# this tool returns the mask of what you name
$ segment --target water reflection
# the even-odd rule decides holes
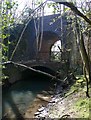
[[[50,81],[42,80],[44,79],[38,79],[40,80],[36,79],[38,80],[26,80],[20,81],[12,85],[8,90],[9,91],[5,90],[7,91],[3,91],[3,115],[5,115],[9,117],[14,118],[14,117],[19,118],[19,117],[23,119],[23,115],[28,108],[32,103],[35,98],[36,98],[37,94],[43,90],[49,89],[48,88],[50,84]]]

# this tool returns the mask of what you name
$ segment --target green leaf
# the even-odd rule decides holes
[[[70,10],[71,9],[67,7],[65,8],[64,9],[65,12]]]
[[[3,64],[2,68],[5,69],[5,66]]]
[[[3,34],[2,36],[2,40],[3,39],[7,38],[7,36]]]
[[[8,42],[9,46],[11,43],[9,40]]]
[[[13,7],[15,4],[15,2],[12,2]]]
[[[2,30],[4,30],[6,27],[7,26],[2,26]]]

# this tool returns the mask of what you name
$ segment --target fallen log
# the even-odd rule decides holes
[[[57,76],[54,76],[48,73],[38,70],[35,69],[31,67],[26,66],[26,65],[14,62],[10,61],[4,63],[2,64],[6,67],[5,68],[3,71],[4,74],[9,77],[9,82],[12,83],[13,83],[18,80],[22,79],[22,72],[23,72],[28,69],[31,75],[34,74],[34,75],[38,74],[39,75],[44,75],[42,76],[47,77],[51,79],[52,80],[61,82],[61,80],[57,78],[55,77]]]

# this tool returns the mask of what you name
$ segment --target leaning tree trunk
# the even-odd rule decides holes
[[[86,79],[87,89],[86,94],[88,98],[89,96],[89,92],[88,94],[89,88],[88,86],[90,81],[91,84],[91,76],[90,72],[91,74],[90,67],[90,60],[86,51],[84,41],[83,35],[81,31],[77,22],[77,21],[76,19],[76,23],[77,37],[77,41],[78,43],[81,56],[84,68],[85,73],[84,71],[85,74],[84,75]],[[86,77],[86,73],[87,73],[89,78]]]
[[[77,20],[76,18],[76,23],[77,27],[76,25],[78,39],[79,41],[79,47],[82,59],[83,63],[85,66],[86,72],[87,72],[89,76],[89,80],[91,84],[91,76],[90,72],[91,74],[90,67],[90,60],[86,51],[85,47],[82,33],[80,34],[78,33],[80,33],[79,29],[79,25],[77,24]],[[88,17],[78,10],[78,8],[71,2],[65,2],[61,1],[63,2],[59,1],[57,2],[60,4],[62,4],[68,7],[77,15],[81,17],[90,25],[91,25],[91,21]]]
[[[80,45],[81,55],[83,60],[84,68],[84,76],[86,80],[86,85],[87,83],[86,87],[87,86],[86,96],[89,97],[90,97],[89,94],[89,83],[91,83],[91,76],[90,71],[91,73],[90,68],[90,59],[86,51],[84,43],[83,34],[81,33]],[[87,78],[86,73],[87,73],[89,78]]]
[[[91,65],[90,60],[86,51],[83,38],[83,34],[81,33],[82,34],[78,34],[80,33],[79,29],[80,31],[79,26],[77,23],[77,19],[76,21],[76,25],[78,25],[76,27],[77,31],[77,35],[79,43],[79,48],[81,55],[83,63],[85,67],[86,72],[88,73],[90,85],[91,83],[91,71],[90,68],[91,70],[90,65],[91,67],[90,63]],[[91,25],[91,21],[88,17],[78,10],[78,8],[71,2],[65,2],[61,1],[63,2],[59,1],[61,2],[58,1],[59,4],[62,4],[68,7],[77,15],[81,17],[90,25]]]
[[[85,47],[83,35],[80,28],[79,29],[79,25],[76,18],[76,27],[77,37],[77,41],[79,48],[82,60],[83,64],[84,64],[86,71],[89,77],[89,81],[91,82],[91,75],[90,72],[91,74],[90,65],[90,59],[88,55]]]
[[[86,70],[84,65],[84,76],[86,80],[86,88],[87,86],[86,91],[86,95],[89,99],[90,98],[89,91],[89,84],[88,79],[86,75]]]
[[[85,68],[86,71],[89,77],[89,82],[91,82],[91,78],[90,69],[90,60],[85,48],[83,36],[83,34],[81,33],[80,46],[81,55],[82,57]]]

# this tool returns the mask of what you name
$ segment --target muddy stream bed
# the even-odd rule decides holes
[[[33,118],[35,117],[34,113],[35,114],[39,108],[44,107],[46,106],[51,99],[53,91],[51,90],[50,89],[51,85],[52,85],[50,81],[51,80],[49,80],[42,78],[31,78],[33,79],[19,81],[13,84],[12,86],[5,90],[3,90],[3,114],[4,118],[6,117],[10,119],[13,118],[17,118],[21,116],[23,118]],[[50,92],[51,94],[48,93]]]

